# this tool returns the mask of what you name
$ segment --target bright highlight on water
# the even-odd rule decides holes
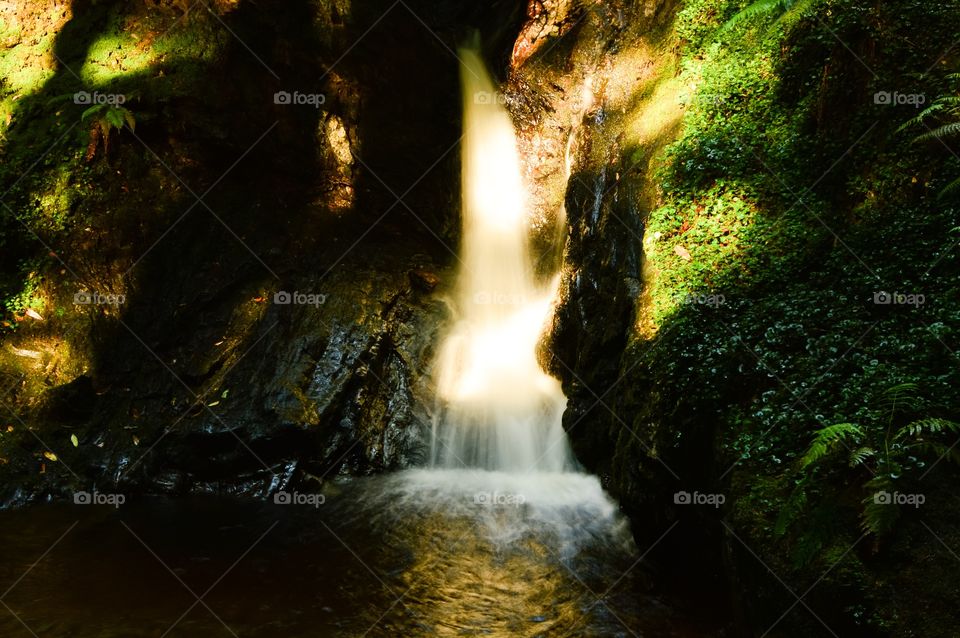
[[[465,132],[462,145],[463,234],[460,266],[454,300],[457,321],[441,344],[436,366],[439,398],[443,406],[433,428],[432,465],[449,468],[467,467],[514,472],[561,471],[573,468],[572,458],[561,421],[566,401],[558,381],[544,372],[537,359],[537,344],[552,310],[558,279],[545,286],[537,285],[529,253],[525,194],[513,124],[507,111],[493,98],[496,88],[476,50],[460,50]]]

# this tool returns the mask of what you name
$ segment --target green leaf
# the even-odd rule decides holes
[[[936,418],[928,418],[914,421],[908,424],[899,430],[895,436],[895,440],[901,440],[908,437],[916,437],[923,434],[939,434],[944,432],[955,433],[960,433],[960,423],[944,419]]]
[[[108,106],[104,104],[99,104],[90,107],[84,111],[81,117],[81,121],[85,121],[92,116],[104,110]]]
[[[114,127],[118,129],[122,128],[124,125],[124,118],[122,114],[119,109],[110,109],[106,111],[105,116],[106,121]]]
[[[71,434],[70,439],[74,447],[78,447],[79,446],[79,442],[78,438],[75,434]]]
[[[855,467],[863,464],[866,460],[875,456],[876,454],[876,450],[870,447],[864,446],[853,451],[850,456],[849,467]]]
[[[948,137],[952,137],[960,134],[960,122],[949,123],[932,130],[917,137],[915,141],[924,141],[933,139],[942,140]]]
[[[814,439],[801,461],[801,467],[805,468],[821,459],[836,450],[838,446],[844,444],[847,439],[863,437],[863,433],[860,427],[851,423],[841,423],[825,427],[817,431]]]

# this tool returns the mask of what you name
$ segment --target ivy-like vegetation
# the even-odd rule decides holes
[[[659,206],[648,216],[644,248],[651,268],[649,318],[658,331],[651,340],[638,339],[637,352],[654,388],[647,413],[667,415],[679,441],[715,434],[722,453],[717,488],[731,491],[729,518],[774,561],[788,555],[793,568],[815,574],[839,560],[858,561],[846,552],[866,530],[874,551],[882,552],[907,520],[919,521],[921,507],[889,507],[873,499],[878,492],[924,494],[928,505],[950,472],[958,438],[960,282],[957,253],[960,206],[955,188],[958,173],[956,74],[960,61],[949,49],[960,26],[960,4],[901,0],[881,4],[851,0],[746,3],[732,0],[694,0],[682,6],[677,24],[683,79],[689,87],[682,133],[661,158]],[[879,628],[892,621],[859,610],[857,622]],[[910,399],[892,408],[890,398],[909,389]],[[868,574],[857,571],[851,578],[865,588]]]

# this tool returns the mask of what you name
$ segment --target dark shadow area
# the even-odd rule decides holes
[[[412,286],[407,271],[441,270],[454,260],[458,234],[460,102],[456,47],[476,28],[491,34],[486,44],[493,59],[505,60],[523,7],[513,1],[475,7],[443,2],[365,4],[346,16],[321,3],[243,1],[222,14],[200,2],[190,13],[109,2],[77,2],[54,47],[62,63],[40,92],[21,101],[4,153],[36,161],[32,136],[57,117],[66,131],[87,107],[63,98],[79,90],[125,95],[137,127],[114,132],[110,152],[82,161],[86,124],[60,139],[47,128],[39,139],[57,143],[48,161],[33,173],[37,189],[59,170],[91,181],[90,196],[78,203],[76,218],[38,245],[15,258],[44,257],[47,271],[64,270],[56,318],[24,335],[62,336],[91,363],[82,376],[59,387],[48,387],[23,419],[56,421],[54,442],[77,435],[78,449],[55,447],[69,467],[52,467],[68,484],[96,476],[139,489],[179,493],[200,482],[245,491],[283,479],[300,480],[344,470],[364,473],[416,461],[423,388],[416,386],[444,310],[424,294],[437,284],[434,275],[417,275],[429,287]],[[106,86],[84,86],[77,77],[96,42],[120,29],[137,29],[138,51],[165,37],[200,38],[214,55],[193,61],[177,50],[149,67],[121,73]],[[77,290],[124,295],[123,305],[79,309],[70,303]],[[274,294],[286,290],[321,296],[327,303],[313,308],[276,306]],[[322,106],[277,102],[279,93],[323,96]],[[24,437],[20,445],[34,457],[45,448],[39,441]],[[11,471],[29,472],[34,462],[26,454]]]

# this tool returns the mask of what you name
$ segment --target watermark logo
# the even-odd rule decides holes
[[[911,506],[917,509],[925,503],[926,499],[924,494],[911,494],[896,492],[879,491],[875,493],[873,498],[874,504],[881,505],[886,505]]]
[[[309,293],[304,293],[297,291],[290,292],[286,291],[279,291],[274,294],[273,301],[274,305],[308,305],[318,307],[325,304],[327,300],[327,295],[323,294]]]
[[[326,499],[324,494],[278,491],[274,496],[274,503],[278,505],[292,505],[311,506],[315,508],[319,508],[319,506],[324,504]]]
[[[123,105],[126,101],[126,96],[122,94],[114,94],[94,92],[80,91],[73,95],[73,104],[90,106],[103,105],[118,106]]]
[[[678,505],[704,505],[718,508],[726,502],[726,495],[718,493],[701,493],[696,491],[692,493],[685,491],[679,491],[674,494],[674,503]]]
[[[491,104],[504,105],[507,103],[506,96],[499,92],[479,91],[474,93],[474,103],[480,105],[493,105]]]
[[[714,308],[718,308],[726,303],[726,299],[724,295],[720,294],[694,293],[688,293],[681,298],[681,302],[688,305],[700,305]]]
[[[122,494],[80,491],[73,494],[74,505],[109,505],[118,508],[126,502],[126,496]]]
[[[103,294],[98,292],[80,291],[74,294],[74,305],[103,305],[118,306],[123,305],[126,301],[125,295],[119,294]]]
[[[495,492],[479,492],[474,495],[473,500],[474,504],[486,506],[511,506],[518,507],[522,505],[526,502],[525,496],[521,494]]]
[[[527,301],[524,295],[517,293],[504,293],[497,291],[482,291],[475,294],[473,298],[475,304],[480,305],[524,305]]]
[[[902,93],[895,91],[879,91],[874,94],[874,104],[882,106],[898,106],[909,105],[915,108],[919,108],[926,103],[927,99],[925,94],[912,94]]]
[[[912,306],[916,308],[925,304],[926,299],[924,294],[889,293],[884,291],[878,291],[873,294],[873,303],[876,305],[903,305]]]
[[[317,93],[302,93],[298,91],[291,92],[285,91],[279,91],[274,94],[274,104],[288,106],[310,106],[315,108],[319,108],[326,103],[326,98],[325,94]]]

